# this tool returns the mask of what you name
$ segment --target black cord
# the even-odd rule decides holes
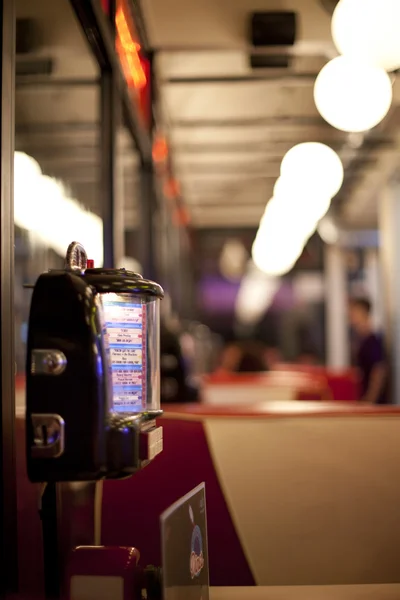
[[[162,600],[162,569],[149,565],[144,569],[146,596],[148,600]]]
[[[60,570],[59,557],[58,534],[57,503],[57,488],[55,483],[43,484],[40,497],[39,513],[42,523],[42,533],[44,568],[44,572],[45,594],[46,600],[58,600],[60,597]]]

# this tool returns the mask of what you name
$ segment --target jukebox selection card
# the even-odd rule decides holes
[[[113,395],[114,410],[118,412],[134,412],[143,410],[145,403],[145,382],[143,377],[145,362],[145,305],[129,296],[111,294],[103,296],[103,302],[105,326],[105,330],[112,373]]]
[[[205,484],[203,483],[177,501],[162,514],[160,518],[163,576],[163,600],[209,600],[209,576],[207,530]]]

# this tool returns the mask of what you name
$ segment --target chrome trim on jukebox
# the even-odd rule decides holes
[[[140,446],[139,444],[140,452],[140,459],[145,461],[149,460],[153,460],[156,456],[162,452],[163,448],[163,429],[161,426],[152,429],[151,431],[142,431],[140,434]]]
[[[45,349],[37,350],[38,349],[32,351],[31,366],[31,375],[45,375],[56,376],[61,374],[65,371],[67,364],[67,360],[65,354],[59,350],[53,349]]]
[[[63,454],[65,443],[65,423],[61,416],[56,414],[32,414],[31,418],[33,430],[34,445],[31,448],[31,454],[32,458],[57,458]]]

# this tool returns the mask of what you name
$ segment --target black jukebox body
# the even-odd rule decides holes
[[[146,464],[162,450],[162,428],[156,426],[156,417],[160,415],[159,364],[159,304],[164,292],[159,285],[124,269],[93,269],[81,244],[73,243],[68,249],[65,269],[50,271],[41,275],[34,286],[29,322],[27,360],[27,406],[26,410],[28,474],[31,482],[87,481],[128,476]]]

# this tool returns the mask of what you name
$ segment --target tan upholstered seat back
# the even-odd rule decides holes
[[[259,417],[255,419],[225,418],[206,418],[205,427],[215,467],[244,549],[258,585],[344,584],[396,582],[400,581],[400,417],[349,416],[343,417],[311,417],[276,419]]]

